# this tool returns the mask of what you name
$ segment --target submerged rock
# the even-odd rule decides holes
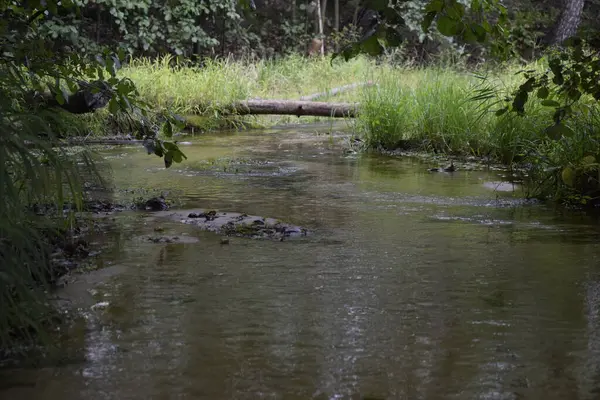
[[[164,217],[183,223],[193,225],[201,229],[218,233],[228,236],[233,236],[250,238],[280,240],[284,238],[307,236],[308,230],[298,226],[287,224],[272,218],[265,218],[258,216],[253,216],[243,213],[209,211],[201,210],[188,210],[186,211],[168,212],[156,213],[157,216]]]
[[[140,237],[142,240],[153,243],[164,243],[168,244],[173,243],[182,243],[184,244],[195,243],[199,242],[197,238],[183,235],[162,235],[158,236],[154,235],[146,235]]]
[[[145,210],[150,211],[164,211],[169,209],[169,207],[167,203],[165,198],[162,196],[158,196],[160,197],[155,197],[150,199],[145,202],[144,207],[145,205]]]
[[[429,171],[432,172],[444,172],[448,173],[455,172],[456,170],[456,168],[453,162],[451,162],[450,165],[444,166],[446,167],[434,168],[430,168]]]

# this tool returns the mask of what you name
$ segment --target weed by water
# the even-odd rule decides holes
[[[374,148],[381,147],[386,149],[409,148],[448,153],[458,153],[491,156],[505,162],[510,162],[522,149],[524,144],[531,140],[539,132],[538,125],[547,124],[546,113],[538,107],[530,108],[529,113],[525,118],[516,118],[512,115],[499,118],[489,112],[484,112],[486,104],[497,100],[502,93],[483,102],[472,99],[481,82],[475,75],[450,69],[389,69],[380,71],[379,76],[374,78],[380,85],[363,91],[362,111],[357,123],[369,146]]]

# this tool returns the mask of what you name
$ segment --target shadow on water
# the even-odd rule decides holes
[[[497,174],[484,172],[429,173],[419,161],[368,155],[345,155],[339,147],[343,134],[315,135],[313,131],[283,130],[198,137],[186,150],[188,161],[167,171],[137,148],[106,151],[116,188],[162,190],[177,194],[179,207],[214,209],[274,217],[312,229],[313,235],[302,239],[277,242],[232,238],[229,245],[221,245],[219,236],[166,222],[161,226],[168,232],[191,235],[199,242],[187,244],[154,244],[135,239],[156,226],[141,214],[119,228],[120,249],[110,260],[116,268],[97,279],[94,274],[80,277],[85,282],[87,325],[70,345],[83,355],[78,362],[40,369],[3,371],[2,398],[85,399],[116,398],[271,399],[519,399],[596,399],[600,359],[598,224],[589,217],[564,215],[523,200],[509,191],[493,191],[486,183],[500,180]]]

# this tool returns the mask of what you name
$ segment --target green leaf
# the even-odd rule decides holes
[[[178,150],[178,146],[174,143],[170,142],[163,142],[163,145],[166,150],[171,151]]]
[[[545,132],[549,138],[554,139],[552,140],[557,140],[563,137],[569,137],[573,136],[575,132],[572,129],[561,123],[558,123],[546,128]]]
[[[172,152],[168,152],[164,154],[164,158],[165,168],[169,168],[172,165],[173,161],[173,154]]]
[[[546,99],[549,95],[549,89],[546,87],[542,87],[538,89],[537,93],[537,97],[540,99]]]
[[[120,106],[117,100],[113,97],[114,98],[111,98],[108,104],[108,108],[110,113],[112,114],[116,114],[120,109]]]
[[[566,167],[562,170],[561,175],[561,177],[563,181],[566,185],[571,187],[574,186],[576,175],[574,170],[570,167]]]
[[[524,112],[524,107],[528,99],[528,92],[524,91],[519,91],[515,97],[513,101],[512,106],[513,110],[520,114]]]
[[[114,77],[116,76],[116,71],[114,61],[112,57],[113,56],[108,56],[107,58],[106,56],[105,62],[106,68],[111,76]]]
[[[459,25],[457,21],[447,16],[443,16],[438,19],[437,24],[438,31],[445,36],[451,36],[455,35],[458,31]]]
[[[496,116],[501,116],[507,112],[509,108],[508,107],[504,107],[504,108],[497,110],[495,113]]]
[[[166,120],[162,126],[161,131],[161,133],[167,138],[172,138],[173,134],[173,128],[171,123],[167,120],[167,122]]]
[[[154,154],[160,157],[162,157],[164,154],[164,148],[161,143],[160,141],[155,141],[154,146]]]
[[[54,94],[55,99],[56,99],[59,104],[60,105],[64,105],[66,102],[66,97],[63,92],[62,90],[57,90]]]
[[[596,158],[592,155],[588,155],[583,158],[581,162],[584,165],[588,165],[595,164],[596,162]]]
[[[477,37],[478,42],[482,43],[486,41],[487,33],[484,27],[480,25],[476,24],[471,24],[470,28],[474,33]]]
[[[430,12],[425,15],[421,24],[421,29],[422,27],[423,32],[427,33],[431,25],[437,14],[436,12]]]
[[[474,31],[469,28],[470,29],[465,29],[463,32],[462,38],[465,42],[469,43],[473,43],[478,42],[478,38]]]
[[[560,103],[554,100],[544,100],[540,103],[544,106],[549,107],[559,107],[560,105]]]
[[[560,73],[556,74],[555,74],[552,81],[553,81],[554,84],[561,86],[564,82],[564,78],[562,74]]]
[[[75,93],[76,92],[79,90],[79,86],[74,82],[70,80],[67,80],[67,85],[71,93]]]
[[[444,7],[444,1],[442,0],[433,0],[427,4],[425,8],[425,12],[427,13],[431,13],[432,12],[437,13],[441,12]]]
[[[185,157],[187,159],[183,153],[178,149],[172,152],[173,156],[173,161],[176,163],[181,163]]]
[[[448,16],[449,17],[457,22],[462,20],[463,17],[465,12],[465,7],[463,4],[459,3],[455,0],[451,0],[449,1],[450,5],[446,4],[445,10]]]
[[[380,43],[377,36],[374,35],[362,42],[362,47],[364,51],[370,55],[375,56],[381,54],[383,50],[383,48]]]

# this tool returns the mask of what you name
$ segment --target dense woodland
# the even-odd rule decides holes
[[[39,29],[58,46],[90,52],[99,48],[122,48],[134,57],[170,54],[188,58],[246,56],[263,58],[298,52],[306,54],[311,39],[325,39],[325,52],[330,53],[351,41],[359,39],[378,21],[386,17],[377,10],[378,5],[358,0],[325,0],[321,2],[302,0],[287,1],[273,0],[256,0],[251,4],[235,0],[223,1],[211,0],[158,3],[141,0],[75,1],[81,12],[60,11],[55,14],[49,13]],[[547,46],[565,39],[577,30],[586,35],[592,34],[597,27],[595,17],[600,10],[600,4],[597,0],[577,1],[511,1],[503,2],[507,12],[506,39],[511,45],[514,55],[529,60],[540,56]],[[486,60],[486,50],[480,46],[475,46],[460,38],[448,39],[437,32],[424,32],[421,22],[429,0],[417,1],[393,2],[393,8],[403,20],[394,26],[398,34],[403,52],[420,61],[425,61],[445,50],[452,49],[460,54],[472,56],[474,61]]]

